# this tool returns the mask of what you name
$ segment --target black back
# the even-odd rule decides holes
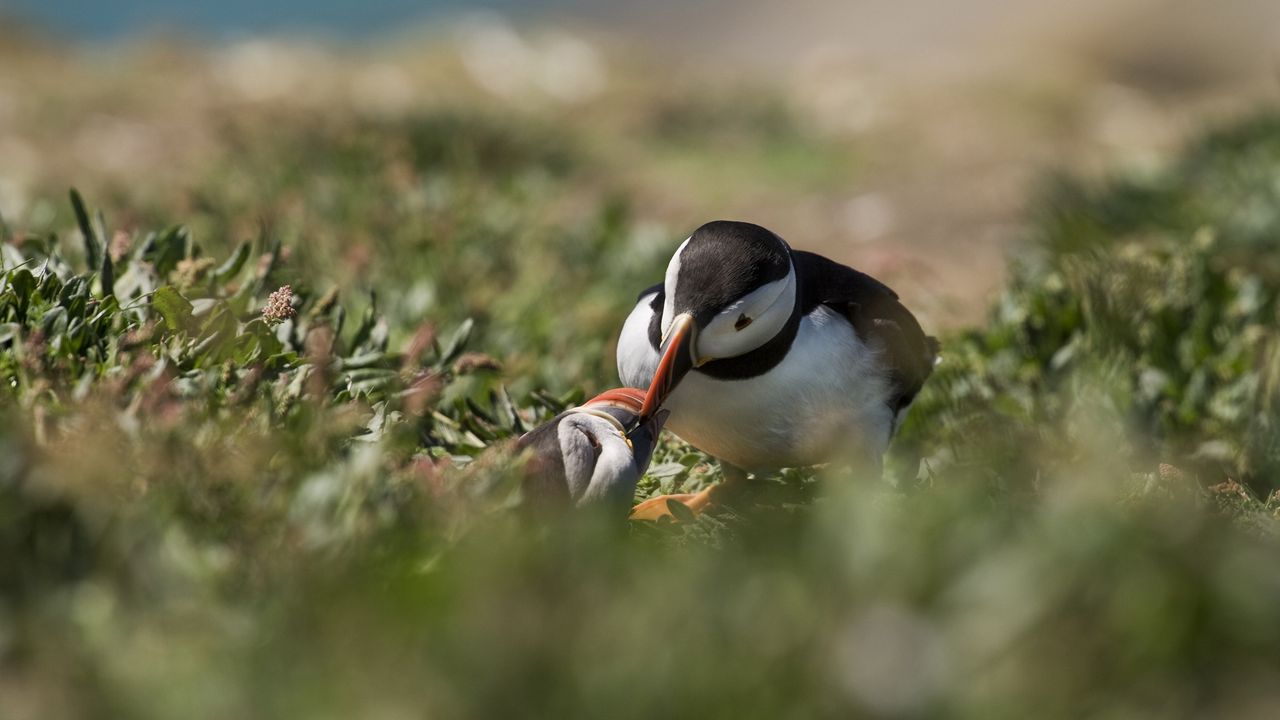
[[[789,248],[780,237],[763,227],[749,223],[730,221],[712,221],[694,231],[681,254],[681,263],[676,286],[676,306],[690,310],[699,325],[704,325],[721,310],[761,286],[786,277],[789,271]]]
[[[560,446],[558,432],[559,423],[568,413],[560,413],[550,421],[530,431],[516,440],[512,448],[517,453],[531,449],[524,468],[523,487],[526,498],[534,507],[541,508],[567,505],[570,499],[565,479],[566,471]]]
[[[890,397],[890,407],[896,412],[912,402],[934,367],[939,347],[937,339],[926,335],[916,319],[901,303],[896,293],[881,282],[866,274],[811,252],[793,250],[792,255],[798,276],[801,280],[799,301],[802,313],[807,314],[822,304],[847,318],[863,341],[881,348],[883,361],[894,390]]]

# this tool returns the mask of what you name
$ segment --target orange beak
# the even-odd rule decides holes
[[[661,356],[660,361],[645,396],[638,419],[639,425],[647,422],[661,408],[662,404],[686,374],[698,364],[694,357],[694,342],[696,338],[697,330],[693,317],[685,312],[674,318],[660,349]]]
[[[633,388],[614,388],[600,394],[583,404],[584,407],[595,405],[610,405],[625,409],[635,414],[639,414],[642,408],[645,395],[644,391]]]

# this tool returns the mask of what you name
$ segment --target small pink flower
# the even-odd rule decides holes
[[[117,230],[110,241],[109,252],[112,261],[118,263],[127,255],[132,246],[132,239],[129,233],[123,231]]]
[[[292,305],[293,296],[291,286],[284,285],[269,295],[267,302],[262,311],[262,316],[268,325],[274,326],[297,315],[297,311]]]

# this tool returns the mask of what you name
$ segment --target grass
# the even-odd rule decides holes
[[[606,167],[599,145],[545,122],[460,105],[387,117],[297,114],[274,124],[228,120],[218,138],[235,150],[198,169],[184,187],[90,181],[89,201],[53,195],[5,225],[0,315],[0,717],[822,717],[879,716],[1037,717],[1268,716],[1280,705],[1280,588],[1277,283],[1272,244],[1280,229],[1280,121],[1270,112],[1207,134],[1154,176],[1052,181],[1030,212],[1028,248],[985,324],[945,337],[944,362],[919,398],[881,479],[789,471],[722,513],[687,522],[628,528],[589,513],[539,525],[524,517],[501,445],[566,405],[613,383],[611,342],[637,290],[658,277],[678,233],[637,219],[625,188],[591,191]],[[803,184],[825,182],[819,141],[768,104],[715,142],[765,148],[741,170],[780,163]],[[679,160],[719,125],[723,109],[691,104],[656,114],[646,141]],[[639,496],[704,485],[718,476],[707,457],[673,440],[657,456]],[[285,284],[291,312],[262,310]]]

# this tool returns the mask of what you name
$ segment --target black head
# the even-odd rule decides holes
[[[755,224],[717,220],[699,227],[671,258],[664,282],[664,303],[658,323],[650,326],[651,339],[659,350],[660,360],[648,389],[640,418],[647,419],[690,371],[713,361],[745,357],[782,337],[785,329],[794,326],[797,297],[797,279],[788,245],[777,234]]]
[[[688,312],[699,326],[705,327],[717,313],[767,284],[786,278],[791,268],[790,248],[778,235],[761,226],[744,222],[720,220],[707,223],[695,230],[673,259],[668,269],[666,288],[671,295],[674,313]]]

